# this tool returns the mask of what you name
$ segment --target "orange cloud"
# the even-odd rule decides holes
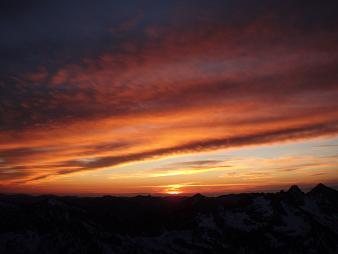
[[[0,131],[0,178],[3,185],[27,184],[91,170],[100,170],[134,162],[228,148],[251,146],[318,137],[338,135],[338,92],[336,67],[338,63],[337,45],[334,38],[335,32],[323,29],[315,37],[312,31],[282,24],[274,15],[265,15],[255,20],[234,27],[221,21],[197,20],[198,29],[176,22],[159,27],[152,25],[143,28],[141,37],[134,40],[121,38],[116,50],[102,50],[96,55],[84,56],[77,61],[52,68],[38,67],[36,71],[27,72],[14,78],[8,77],[5,84],[14,84],[16,90],[3,100],[2,127]],[[143,15],[126,23],[119,29],[109,29],[115,33],[125,33],[136,26]],[[181,174],[191,174],[194,169],[184,169]]]

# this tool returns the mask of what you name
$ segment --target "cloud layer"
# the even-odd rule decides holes
[[[338,132],[338,49],[336,7],[333,3],[320,4],[309,0],[306,6],[290,1],[277,2],[263,1],[197,1],[193,4],[185,1],[101,1],[95,5],[89,1],[68,1],[25,3],[18,1],[3,1],[1,10],[0,31],[5,37],[0,43],[0,178],[2,185],[25,184],[56,176],[113,167],[123,164],[183,154],[312,138],[322,136],[335,136]]]

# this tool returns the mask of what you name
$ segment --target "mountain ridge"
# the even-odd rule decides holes
[[[40,196],[18,195],[0,195],[0,253],[131,253],[272,253],[338,253],[338,245],[334,239],[338,239],[338,192],[320,183],[306,194],[297,186],[291,186],[288,191],[282,191],[274,193],[247,193],[223,195],[216,197],[209,197],[198,194],[189,197],[177,196],[158,197],[150,196],[122,197],[107,196],[99,197],[84,197],[45,195]]]

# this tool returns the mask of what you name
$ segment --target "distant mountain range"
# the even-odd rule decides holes
[[[155,197],[149,196],[123,197],[73,197],[10,195],[0,195],[0,253],[8,254],[13,253],[45,253],[77,253],[129,253],[202,253],[284,253],[338,253],[338,192],[320,183],[308,193],[304,193],[296,186],[292,186],[289,190],[276,193],[257,193],[224,195],[217,197],[208,197],[198,194],[191,197]]]

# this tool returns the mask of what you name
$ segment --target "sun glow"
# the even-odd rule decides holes
[[[181,191],[175,190],[170,190],[172,191],[167,191],[166,194],[173,195],[177,195],[183,193]]]
[[[183,193],[180,189],[182,186],[181,184],[174,184],[172,185],[168,185],[164,192],[166,194],[173,195],[177,195]]]
[[[87,16],[87,9],[76,8],[76,14],[63,13],[62,7],[55,9],[68,18],[61,21],[52,17],[41,16],[41,30],[25,29],[36,21],[30,13],[16,16],[15,31],[26,30],[0,42],[0,51],[10,52],[11,58],[0,58],[0,192],[55,194],[103,194],[134,195],[148,193],[158,195],[190,195],[195,193],[212,194],[277,189],[294,184],[315,185],[320,182],[334,186],[338,185],[338,77],[336,69],[338,58],[337,29],[329,25],[336,16],[312,15],[300,5],[284,18],[287,8],[272,4],[265,8],[259,6],[254,19],[251,1],[239,14],[239,5],[221,1],[207,7],[206,1],[192,5],[181,1],[168,1],[168,5],[139,4],[131,6],[101,0],[104,4],[96,10],[105,12],[97,20]],[[11,21],[0,25],[4,33],[13,29]],[[44,45],[31,52],[31,41]],[[59,30],[69,22],[72,33]],[[50,34],[44,31],[50,31],[57,44],[50,40]],[[89,26],[93,33],[82,33]]]

